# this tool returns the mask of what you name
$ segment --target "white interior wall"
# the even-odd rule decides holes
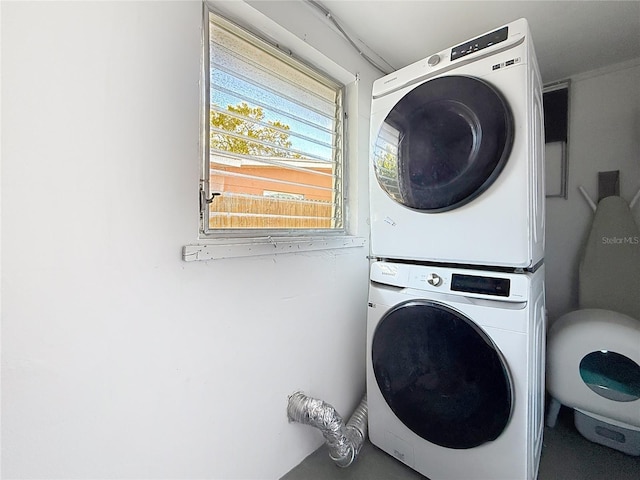
[[[356,406],[365,388],[364,365],[368,247],[190,263],[181,261],[181,246],[196,242],[199,168],[199,81],[202,7],[199,1],[159,2],[2,2],[2,478],[148,478],[275,479],[284,474],[323,442],[318,430],[286,422],[287,395],[299,389],[330,402],[345,416]],[[302,3],[270,14],[353,74],[360,73],[358,93],[349,113],[359,121],[348,133],[353,166],[350,181],[352,233],[366,238],[368,113],[372,71],[351,48]]]
[[[568,162],[569,167],[568,186],[568,199],[552,198],[547,199],[547,237],[545,262],[546,266],[547,305],[551,322],[563,314],[577,307],[577,276],[580,254],[590,228],[593,214],[577,187],[583,186],[592,198],[597,202],[598,190],[598,171],[620,170],[620,184],[621,196],[629,201],[640,187],[640,73],[640,59],[574,77],[571,81],[570,94]],[[633,214],[640,225],[640,205],[636,205]]]

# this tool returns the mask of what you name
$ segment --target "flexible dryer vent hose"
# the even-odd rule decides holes
[[[288,402],[287,413],[290,422],[297,422],[318,428],[322,433],[326,441],[330,456],[339,467],[349,467],[356,458],[366,438],[367,428],[367,403],[365,395],[349,420],[346,425],[334,407],[321,400],[310,397],[301,392],[296,392],[289,396]]]

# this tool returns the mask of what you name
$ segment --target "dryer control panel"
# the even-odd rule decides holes
[[[451,61],[458,59],[470,54],[504,41],[508,38],[508,27],[506,26],[495,31],[464,43],[452,48],[451,53]]]

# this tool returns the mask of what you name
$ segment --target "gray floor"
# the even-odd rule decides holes
[[[540,464],[538,480],[640,480],[640,457],[631,456],[591,442],[580,435],[573,425],[572,411],[563,406],[555,429],[545,428],[542,455]],[[368,442],[367,441],[354,465],[344,469],[337,467],[330,459],[324,446],[310,455],[300,464],[280,479],[283,480],[425,480],[425,477],[410,469]]]

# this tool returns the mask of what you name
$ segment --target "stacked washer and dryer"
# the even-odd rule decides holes
[[[370,180],[371,264],[367,331],[367,387],[370,442],[432,480],[531,480],[536,478],[542,444],[545,356],[543,119],[541,81],[528,25],[523,18],[479,37],[433,55],[377,80],[372,88]]]

